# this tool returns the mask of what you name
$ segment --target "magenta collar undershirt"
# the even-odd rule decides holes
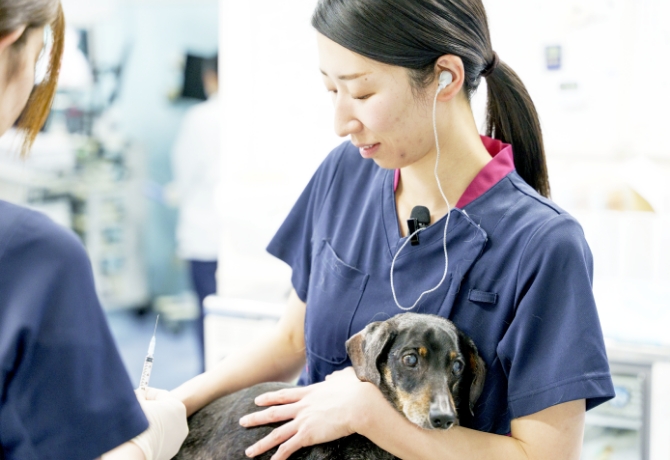
[[[482,169],[468,186],[456,205],[456,207],[461,209],[482,195],[515,169],[513,155],[512,146],[495,139],[490,138],[486,136],[481,136],[482,142],[493,159]],[[394,193],[397,189],[400,178],[400,169],[396,169],[394,173]]]

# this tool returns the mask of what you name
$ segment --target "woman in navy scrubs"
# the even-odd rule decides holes
[[[96,458],[132,460],[169,459],[175,454],[188,431],[183,403],[164,392],[151,391],[151,396],[134,392],[111,335],[95,292],[91,266],[82,244],[72,232],[57,225],[40,213],[0,201],[0,460],[40,460],[51,459],[90,460]],[[63,46],[64,20],[60,2],[56,0],[0,0],[0,135],[9,129],[23,111],[19,127],[25,133],[24,156],[46,119],[56,87]],[[44,47],[44,32],[49,25],[54,37],[47,79],[33,90],[36,62]]]
[[[220,395],[260,381],[287,379],[301,372],[299,389],[260,396],[258,405],[282,405],[241,419],[244,427],[286,420],[290,421],[246,451],[250,457],[282,444],[273,459],[284,459],[299,448],[358,432],[398,457],[406,459],[579,459],[586,411],[614,396],[603,339],[591,288],[593,260],[580,225],[549,199],[549,188],[542,138],[536,110],[521,80],[492,50],[484,8],[479,0],[319,0],[314,16],[323,82],[334,100],[336,134],[350,138],[328,155],[268,247],[269,252],[291,265],[293,289],[286,312],[274,335],[176,390],[190,413]],[[394,410],[373,385],[358,381],[347,359],[344,342],[368,323],[395,315],[415,304],[413,312],[438,314],[451,320],[474,340],[487,366],[487,378],[470,426],[461,426],[445,431],[420,429]],[[420,245],[401,248],[408,236],[407,220],[417,204],[430,208],[431,225],[420,234]],[[469,100],[484,77],[488,88],[487,136],[479,136]],[[445,265],[443,238],[448,216],[448,271],[441,284]]]

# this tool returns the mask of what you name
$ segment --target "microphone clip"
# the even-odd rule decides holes
[[[410,217],[407,221],[409,233],[411,235],[411,245],[415,246],[420,244],[419,237],[419,232],[416,230],[427,228],[430,224],[430,213],[427,207],[423,206],[415,206],[411,212]]]

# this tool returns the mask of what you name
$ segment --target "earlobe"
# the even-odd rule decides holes
[[[1,53],[19,40],[25,31],[27,27],[24,25],[6,35],[0,37],[0,53]]]

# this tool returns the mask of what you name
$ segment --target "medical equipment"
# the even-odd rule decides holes
[[[423,292],[411,307],[405,307],[401,306],[397,298],[394,285],[393,274],[395,263],[398,256],[407,244],[409,242],[415,239],[419,232],[423,231],[426,227],[420,227],[410,234],[405,242],[396,253],[392,261],[390,275],[392,292],[394,300],[399,309],[406,311],[414,309],[425,295],[435,291],[440,287],[446,278],[448,267],[448,256],[446,240],[447,240],[447,231],[451,214],[451,206],[443,191],[438,174],[438,168],[440,156],[440,148],[436,120],[436,116],[437,98],[440,91],[453,82],[453,77],[451,73],[447,71],[442,71],[439,76],[439,81],[433,104],[433,127],[437,152],[434,173],[439,190],[447,206],[447,216],[444,229],[443,244],[445,259],[445,266],[443,276],[437,285],[430,289]]]
[[[156,333],[159,316],[158,314],[157,316],[153,335],[150,342],[147,355],[146,355],[140,381],[139,388],[140,390],[145,391],[148,386],[152,368],[153,364],[153,360],[155,348]]]

